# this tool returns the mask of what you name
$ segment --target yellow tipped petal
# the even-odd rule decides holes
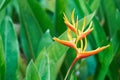
[[[78,35],[82,35],[80,34],[84,33],[79,30],[78,31]]]
[[[75,25],[74,17],[75,9],[73,9],[71,16],[72,24]]]
[[[88,43],[87,42],[87,38],[85,36],[85,42],[83,51],[85,51],[87,47]]]
[[[89,30],[92,26],[93,22],[90,22],[90,24],[88,28]]]
[[[76,19],[76,23],[75,26],[77,30],[78,27],[78,15]]]
[[[76,48],[75,44],[71,41],[69,41],[61,40],[57,38],[54,38],[52,39],[59,43],[64,45],[75,49]]]
[[[92,29],[88,29],[88,30],[80,34],[81,35],[77,38],[80,40],[86,37],[93,29],[92,27]]]
[[[74,25],[71,24],[68,20],[65,14],[64,15],[64,22],[69,29],[75,33],[77,32]]]
[[[63,16],[64,21],[68,21],[67,17],[66,17],[65,13],[63,13],[64,17]]]
[[[111,45],[106,45],[108,46],[104,46],[100,48],[98,48],[95,50],[86,52],[82,52],[77,55],[77,57],[81,58],[85,58],[98,53],[102,51]]]
[[[66,26],[72,31],[75,33],[77,32],[74,26],[67,21],[65,21]]]
[[[71,42],[72,40],[72,38],[69,27],[67,31],[68,38]]]
[[[80,52],[83,50],[83,40],[80,40],[81,45],[80,48],[81,49]]]

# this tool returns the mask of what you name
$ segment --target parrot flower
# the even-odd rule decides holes
[[[87,45],[87,40],[86,36],[90,34],[91,33],[93,29],[92,26],[92,21],[90,24],[88,28],[84,31],[84,29],[86,25],[86,17],[84,17],[84,20],[83,25],[81,30],[79,29],[78,28],[78,16],[75,22],[74,18],[74,14],[75,10],[73,10],[72,13],[71,18],[71,22],[72,22],[71,24],[69,20],[68,22],[68,19],[64,13],[64,22],[68,28],[67,33],[67,34],[69,41],[65,40],[61,40],[57,38],[54,37],[53,39],[57,42],[68,47],[72,48],[76,50],[76,57],[70,66],[67,73],[65,79],[63,80],[66,80],[69,73],[71,69],[78,60],[84,58],[91,56],[98,53],[102,51],[111,45],[105,45],[107,46],[100,47],[94,50],[90,51],[86,51]],[[75,33],[74,34],[76,35],[76,38],[73,38],[71,34],[71,31]],[[80,47],[77,47],[79,40],[80,42]],[[83,42],[84,39],[84,44]]]

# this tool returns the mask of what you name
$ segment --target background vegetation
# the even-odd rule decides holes
[[[75,56],[75,51],[71,49],[53,41],[52,37],[56,36],[62,39],[66,39],[66,27],[63,20],[63,12],[70,18],[72,10],[75,9],[75,16],[79,15],[78,16],[79,20],[79,26],[81,26],[83,21],[83,16],[87,16],[87,26],[92,19],[94,31],[93,29],[92,33],[88,36],[89,44],[87,50],[92,50],[104,45],[108,44],[112,45],[110,47],[98,54],[79,61],[74,67],[71,72],[71,76],[69,76],[70,80],[120,80],[120,36],[119,38],[120,32],[120,0],[0,0],[0,80],[63,80],[69,67]]]

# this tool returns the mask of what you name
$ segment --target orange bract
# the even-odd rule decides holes
[[[74,48],[76,47],[74,43],[71,41],[69,41],[61,40],[57,38],[53,38],[55,41],[60,43],[64,45],[69,47]]]
[[[90,56],[98,53],[110,46],[111,45],[106,45],[108,46],[104,46],[100,48],[98,48],[95,50],[90,51],[86,52],[80,52],[77,56],[79,59],[89,57]]]

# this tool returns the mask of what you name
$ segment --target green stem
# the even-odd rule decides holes
[[[67,80],[68,74],[69,76],[70,71],[74,65],[78,60],[79,58],[76,57],[70,66],[64,79],[65,80]]]

